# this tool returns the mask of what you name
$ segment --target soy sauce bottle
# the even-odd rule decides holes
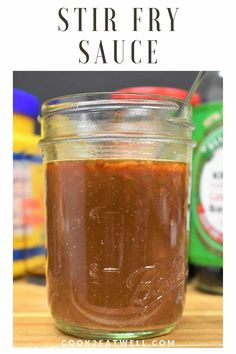
[[[193,152],[192,179],[191,207],[190,228],[190,248],[189,252],[190,262],[195,268],[195,280],[197,288],[210,293],[223,294],[223,227],[222,223],[223,211],[223,103],[223,79],[220,72],[212,71],[207,73],[199,89],[203,103],[198,106],[193,108],[193,120],[196,127],[193,134],[193,139],[197,144]]]

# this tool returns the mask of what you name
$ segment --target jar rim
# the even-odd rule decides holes
[[[184,99],[176,98],[170,96],[164,95],[134,92],[100,91],[102,92],[94,92],[82,93],[59,96],[49,99],[44,102],[41,107],[41,113],[38,119],[40,122],[41,117],[46,115],[50,115],[55,112],[59,113],[62,109],[64,111],[68,109],[78,110],[85,107],[94,106],[97,104],[101,104],[103,100],[106,104],[109,103],[126,103],[147,104],[150,106],[161,106],[166,108],[170,108],[175,106],[175,111],[183,107],[191,107],[190,103]]]

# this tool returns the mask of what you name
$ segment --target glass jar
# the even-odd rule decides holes
[[[47,282],[50,308],[57,327],[67,333],[86,338],[142,338],[160,335],[170,332],[176,325],[180,318],[183,310],[185,295],[187,268],[189,173],[192,149],[192,137],[191,106],[181,100],[155,95],[149,95],[117,93],[89,93],[55,98],[43,104],[41,117],[43,158],[46,165],[47,252]]]

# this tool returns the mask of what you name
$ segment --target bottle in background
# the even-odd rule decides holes
[[[29,93],[18,89],[13,89],[13,125],[14,129],[13,142],[13,217],[13,272],[14,278],[27,274],[35,274],[44,276],[45,270],[44,224],[43,211],[43,167],[41,157],[41,153],[38,146],[39,136],[34,134],[35,120],[40,112],[40,102],[36,97]]]
[[[223,294],[223,226],[222,222],[223,214],[223,112],[223,79],[220,72],[213,71],[207,73],[199,89],[203,103],[193,109],[193,120],[196,128],[193,133],[193,139],[197,144],[193,152],[192,183],[190,233],[190,264],[196,266],[196,284],[199,289],[207,292],[219,294]]]

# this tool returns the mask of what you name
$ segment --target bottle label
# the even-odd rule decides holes
[[[194,165],[195,177],[193,181],[193,216],[197,234],[202,243],[208,251],[222,257],[223,249],[223,187],[222,189],[223,181],[223,127],[220,126],[206,136],[198,146],[195,152]]]
[[[25,230],[24,213],[25,213],[23,205],[24,201],[30,194],[30,165],[28,161],[18,153],[18,159],[14,159],[13,166],[13,221],[14,239],[21,238],[25,236]]]
[[[223,150],[221,146],[214,153],[211,159],[203,167],[201,176],[200,181],[200,203],[198,206],[198,211],[199,219],[203,227],[210,237],[219,243],[223,243],[223,190],[222,186],[223,182]]]

